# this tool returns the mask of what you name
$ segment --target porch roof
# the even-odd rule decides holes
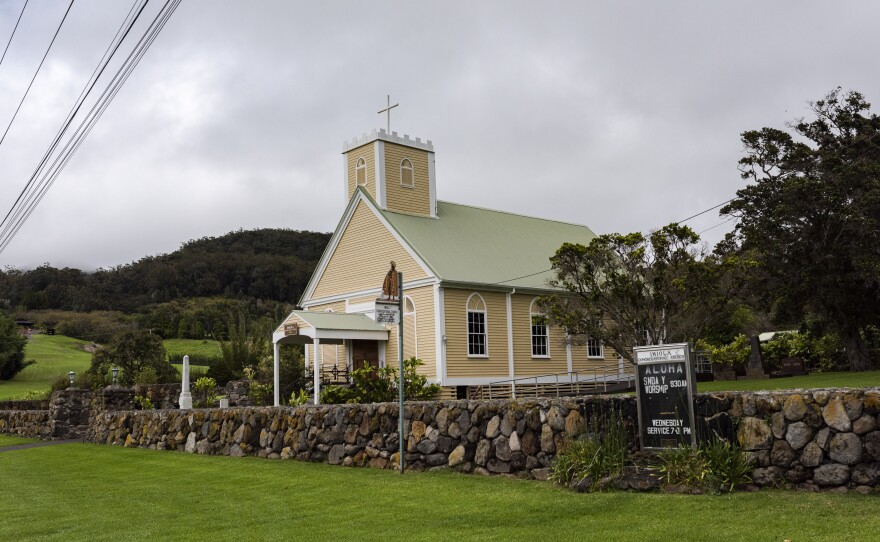
[[[310,311],[294,310],[273,333],[273,342],[306,344],[316,339],[336,342],[346,339],[377,340],[387,341],[389,332],[385,326],[377,323],[372,319],[363,314],[353,314]],[[287,324],[297,324],[296,332],[292,333],[286,330]]]

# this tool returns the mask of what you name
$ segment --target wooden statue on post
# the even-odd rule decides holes
[[[382,290],[382,299],[391,300],[397,299],[398,295],[398,275],[396,269],[396,263],[391,260],[390,265],[391,267],[384,280]]]

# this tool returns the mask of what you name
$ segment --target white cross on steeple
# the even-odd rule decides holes
[[[387,131],[389,134],[391,133],[390,128],[390,117],[391,109],[396,107],[400,104],[397,103],[393,105],[390,104],[390,95],[387,95],[387,107],[379,111],[378,114],[387,113]]]

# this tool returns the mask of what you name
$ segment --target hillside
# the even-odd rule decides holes
[[[8,268],[0,272],[0,304],[17,311],[54,309],[79,311],[106,310],[132,312],[145,305],[190,298],[219,296],[258,299],[291,303],[296,301],[306,284],[329,239],[331,234],[277,229],[241,230],[218,237],[208,237],[183,243],[181,248],[173,253],[146,257],[131,263],[90,273],[70,268],[57,269],[48,264],[29,271]]]

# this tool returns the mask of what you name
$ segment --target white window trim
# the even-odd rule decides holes
[[[590,356],[590,348],[589,343],[592,339],[588,336],[585,347],[588,359],[604,359],[604,343],[599,340],[599,356]]]
[[[357,186],[367,186],[368,181],[367,176],[367,165],[366,161],[364,157],[358,157],[356,161],[355,172],[355,178]],[[362,185],[358,180],[358,173],[361,168],[364,172],[364,181]],[[361,162],[364,164],[361,166]]]
[[[489,358],[488,345],[488,312],[486,303],[482,296],[478,293],[474,292],[467,299],[465,306],[466,311],[465,318],[466,343],[467,357],[470,358],[485,359]],[[469,337],[470,333],[468,326],[468,315],[470,312],[481,313],[483,314],[484,326],[485,350],[486,354],[471,354]],[[479,298],[484,310],[472,310],[468,308],[473,297]]]
[[[417,324],[416,309],[414,301],[410,296],[404,295],[404,309],[403,316],[404,318],[409,315],[412,315],[412,317],[414,332],[413,334],[415,343],[414,354],[417,359],[418,357],[418,329]],[[412,312],[406,312],[406,305],[407,299],[411,304],[413,309]]]
[[[415,185],[414,170],[413,164],[411,160],[405,157],[401,162],[400,167],[400,186],[404,188],[413,189]],[[408,168],[410,172],[410,176],[412,180],[412,184],[406,185],[403,180],[404,178],[403,173],[405,168],[404,165],[405,162],[410,164]]]
[[[533,317],[538,316],[547,317],[542,313],[534,311],[534,306],[538,299],[537,297],[530,304],[529,314],[530,342],[531,359],[551,359],[550,348],[550,328],[545,319],[545,331],[546,347],[547,355],[534,355],[534,339],[535,335],[533,333]]]

